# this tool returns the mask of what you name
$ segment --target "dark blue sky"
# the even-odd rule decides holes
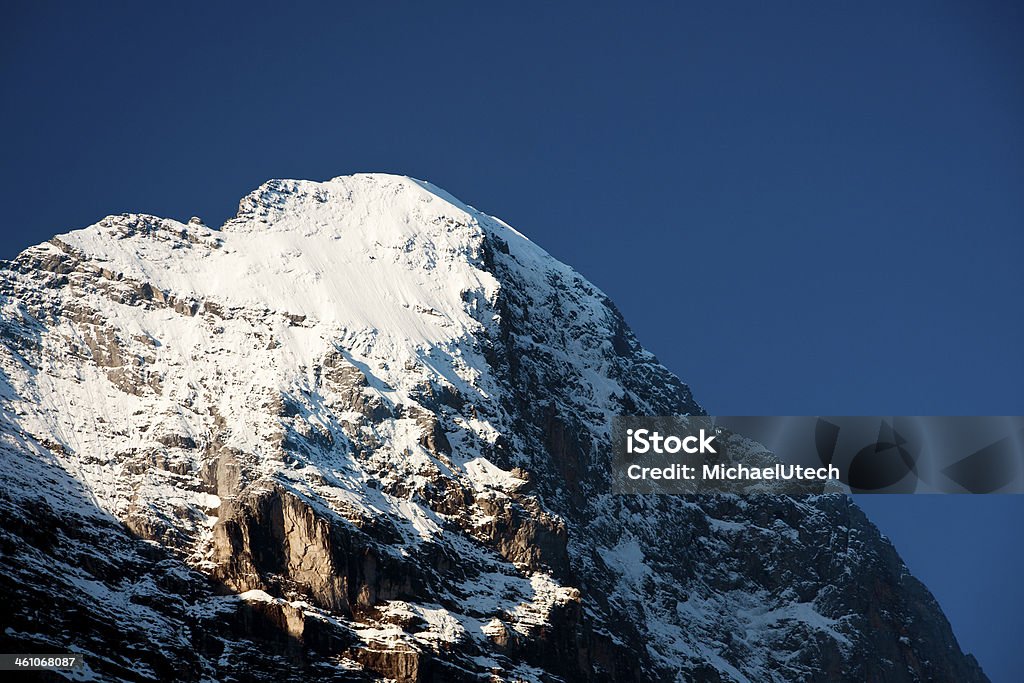
[[[1023,414],[1024,328],[1019,304],[1024,280],[1024,13],[1020,3],[964,2],[703,3],[703,7],[566,4],[394,3],[264,4],[8,3],[0,29],[2,258],[10,258],[23,247],[112,213],[135,211],[220,224],[249,190],[270,177],[323,178],[359,171],[389,171],[428,179],[477,207],[502,217],[594,281],[616,301],[645,344],[687,381],[710,412],[720,414]],[[1021,528],[1024,498],[880,497],[863,504],[945,606],[964,647],[977,655],[994,680],[1015,681],[1024,668]]]

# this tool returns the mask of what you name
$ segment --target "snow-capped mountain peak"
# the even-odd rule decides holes
[[[0,589],[18,586],[22,597],[8,617],[7,651],[29,651],[62,629],[85,634],[77,642],[105,679],[130,680],[124,670],[173,671],[184,680],[384,676],[401,680],[837,680],[837,676],[894,680],[983,680],[975,663],[960,654],[938,607],[858,510],[842,497],[738,501],[611,496],[609,422],[611,415],[701,413],[686,386],[642,348],[603,292],[514,230],[425,182],[383,174],[359,174],[322,182],[273,180],[248,195],[221,230],[138,214],[116,215],[28,250],[0,270],[0,454],[10,475],[0,491],[6,518]],[[97,615],[92,632],[59,621],[67,612]],[[32,535],[35,528],[53,528],[55,540]],[[870,585],[887,586],[877,603]],[[124,649],[121,641],[158,645]]]

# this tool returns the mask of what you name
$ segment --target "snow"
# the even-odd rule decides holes
[[[514,491],[526,484],[525,480],[497,467],[484,457],[477,457],[466,462],[464,466],[467,474],[477,490],[497,489],[503,491]]]
[[[739,618],[746,623],[748,631],[754,631],[778,627],[784,621],[796,621],[804,624],[811,629],[824,632],[844,645],[849,645],[849,641],[843,634],[836,630],[837,620],[827,618],[818,612],[812,603],[802,602],[793,602],[781,606],[775,609],[767,609],[762,606],[743,611],[738,614]]]
[[[163,220],[161,230],[167,238],[110,239],[120,228],[96,226],[59,236],[59,240],[95,258],[102,266],[167,292],[249,309],[303,315],[318,323],[377,331],[415,347],[427,347],[478,329],[480,323],[467,316],[461,294],[464,290],[480,290],[492,297],[498,284],[486,271],[478,268],[483,231],[475,216],[404,178],[364,175],[334,179],[325,183],[288,182],[286,202],[270,208],[271,217],[235,218],[220,231]],[[282,194],[271,182],[249,196],[263,209],[268,196]],[[181,233],[197,241],[184,248],[202,255],[183,260],[176,252],[182,248]],[[321,193],[330,199],[315,199]]]
[[[241,201],[239,215],[219,230],[140,215],[113,216],[34,248],[37,255],[75,254],[95,278],[73,286],[78,304],[89,311],[87,321],[64,318],[44,331],[39,373],[18,372],[16,356],[2,356],[19,410],[19,431],[55,439],[66,449],[61,464],[79,480],[97,505],[122,520],[141,515],[151,522],[171,524],[190,540],[189,562],[207,570],[212,531],[222,507],[237,491],[206,492],[192,483],[208,448],[230,449],[254,475],[253,487],[275,480],[314,504],[321,513],[351,520],[389,518],[403,536],[406,555],[419,544],[441,540],[447,520],[415,499],[390,496],[369,483],[378,471],[420,487],[438,474],[458,478],[479,494],[508,495],[527,483],[477,452],[504,432],[491,416],[453,416],[458,455],[442,460],[419,445],[423,430],[415,419],[398,417],[375,426],[372,436],[382,446],[359,461],[343,449],[350,437],[345,423],[359,423],[359,413],[334,410],[335,392],[313,371],[334,353],[366,378],[365,396],[375,396],[393,411],[416,403],[415,392],[425,385],[445,387],[483,405],[500,391],[483,371],[488,365],[479,342],[496,323],[492,308],[500,286],[483,261],[487,234],[503,239],[524,276],[543,290],[554,272],[565,278],[579,277],[505,224],[479,212],[427,183],[397,176],[365,174],[323,182],[269,181]],[[551,609],[579,596],[544,574],[513,575],[498,570],[466,582],[473,614],[504,613],[513,628],[527,633],[546,623]],[[435,607],[411,607],[429,625],[416,639],[454,643],[465,637],[486,639],[484,619]],[[307,435],[326,434],[343,448],[308,456],[295,452],[287,464],[273,445],[288,434]],[[474,563],[497,567],[495,558],[457,537],[444,541]],[[357,632],[367,641],[397,637],[394,627],[368,627]],[[122,372],[153,389],[127,392],[110,377]],[[299,408],[295,417],[276,417],[273,406],[283,397]],[[142,285],[149,285],[159,306],[134,303]],[[237,597],[248,602],[276,600],[263,590],[250,590]],[[23,316],[17,300],[5,299],[4,320]],[[590,314],[606,314],[596,289]],[[590,377],[605,395],[608,381],[595,371]],[[104,587],[82,581],[80,590],[102,594]]]
[[[398,176],[364,174],[325,181],[270,181],[241,201],[239,215],[220,230],[138,215],[114,216],[34,249],[43,254],[75,253],[97,271],[99,286],[80,288],[79,300],[93,312],[96,324],[61,320],[38,375],[13,372],[16,393],[30,400],[22,425],[32,434],[52,435],[67,448],[67,466],[103,508],[122,518],[141,508],[166,519],[191,519],[183,530],[196,541],[195,557],[202,557],[220,501],[195,490],[173,472],[200,468],[193,455],[209,447],[217,418],[226,426],[218,431],[224,447],[249,456],[248,465],[264,477],[330,478],[334,487],[304,487],[359,514],[388,510],[409,529],[411,543],[436,537],[444,522],[414,501],[392,501],[366,491],[365,467],[391,466],[395,475],[419,481],[421,471],[448,471],[452,464],[439,461],[419,447],[420,427],[412,420],[395,419],[376,436],[387,446],[362,465],[345,458],[296,463],[285,471],[270,445],[291,427],[303,434],[312,429],[344,439],[342,418],[325,403],[332,395],[311,371],[337,350],[365,375],[371,392],[390,406],[414,404],[413,391],[426,383],[450,387],[472,400],[486,402],[499,391],[480,370],[488,366],[477,340],[495,320],[489,310],[500,287],[483,262],[484,238],[489,233],[504,239],[523,274],[543,289],[554,272],[567,279],[579,277],[504,223],[476,211],[429,184]],[[475,490],[515,491],[525,482],[473,453],[475,445],[493,443],[500,431],[490,418],[459,418],[455,420],[472,438],[461,438],[460,472]],[[67,343],[83,348],[102,342],[109,330],[120,349],[121,365],[75,363]],[[268,405],[282,395],[308,396],[303,414],[291,424],[266,418]],[[135,373],[158,388],[157,392],[128,393],[108,379],[114,371]],[[129,296],[140,284],[147,283],[167,306],[125,305],[117,297]],[[148,454],[168,463],[137,478],[124,470],[126,454],[138,459]],[[588,395],[609,395],[622,389],[596,372],[587,373]],[[165,447],[168,439],[189,439],[198,445],[194,452]],[[596,288],[589,315],[606,315]],[[4,303],[5,318],[17,312],[16,302]],[[171,302],[197,312],[193,316],[171,307]]]
[[[601,550],[601,556],[608,565],[620,573],[625,584],[623,589],[627,591],[632,590],[637,590],[641,581],[649,574],[649,570],[644,561],[644,555],[642,547],[636,539],[624,534],[617,545],[613,548]]]
[[[281,487],[338,524],[378,523],[401,540],[381,547],[406,559],[440,548],[464,573],[430,603],[393,601],[376,606],[382,619],[349,624],[365,645],[436,648],[470,641],[483,647],[503,632],[526,639],[550,626],[553,612],[581,599],[549,570],[516,565],[471,536],[494,520],[480,505],[467,505],[467,520],[432,510],[424,494],[440,481],[475,500],[508,503],[529,489],[519,470],[550,469],[549,455],[516,430],[502,400],[507,392],[484,348],[500,335],[498,297],[533,323],[510,332],[517,352],[559,368],[558,411],[582,416],[595,443],[606,437],[608,417],[628,390],[611,341],[615,316],[602,292],[501,221],[480,212],[427,183],[399,176],[363,174],[323,182],[270,180],[241,201],[239,214],[220,230],[141,215],[113,216],[28,251],[36,256],[76,255],[85,274],[59,290],[38,295],[60,315],[35,321],[17,297],[0,297],[2,321],[32,339],[38,351],[31,364],[10,346],[0,345],[1,454],[15,454],[41,478],[55,465],[71,479],[40,494],[82,514],[169,526],[186,541],[182,553],[192,567],[209,571],[213,528],[244,492]],[[603,497],[587,503],[623,533],[571,538],[577,558],[593,558],[611,578],[607,615],[585,604],[597,627],[621,644],[613,619],[630,619],[652,643],[651,658],[669,668],[698,657],[739,681],[767,662],[754,656],[742,671],[722,655],[721,633],[739,633],[738,645],[763,654],[783,632],[822,633],[846,646],[841,622],[827,618],[811,603],[784,603],[776,596],[748,591],[713,590],[697,581],[687,600],[660,600],[675,595],[651,549],[667,518],[648,510],[628,511]],[[680,500],[674,512],[701,512],[709,533],[690,542],[728,548],[734,539],[757,534],[798,542],[796,532],[781,522],[770,528],[704,515],[695,504]],[[233,488],[209,480],[209,462],[230,456],[247,476]],[[422,414],[434,417],[452,447],[450,455],[425,447]],[[74,588],[132,614],[107,587],[72,574]],[[494,239],[508,250],[489,254],[512,274],[500,283],[485,257]],[[289,603],[308,615],[347,629],[336,617],[298,601]],[[456,394],[467,409],[432,404],[423,395]],[[384,619],[413,617],[427,625],[413,634]],[[353,396],[377,405],[386,417],[368,421]],[[258,602],[284,600],[254,589],[234,599]],[[544,681],[545,673],[521,665],[509,676]],[[29,275],[3,274],[34,294]],[[196,608],[217,613],[227,600],[219,599]],[[345,381],[325,377],[332,367],[348,373]],[[97,506],[83,505],[71,489],[75,486]],[[734,568],[723,567],[720,575],[739,578]],[[538,496],[534,504],[557,519]],[[565,321],[583,321],[567,333]],[[635,358],[654,360],[640,349]]]
[[[245,602],[257,602],[270,603],[275,602],[275,598],[262,590],[254,589],[237,594],[237,598]]]

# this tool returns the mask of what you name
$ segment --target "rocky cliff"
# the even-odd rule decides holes
[[[324,182],[270,181],[242,200],[238,214],[219,230],[143,215],[121,214],[29,249],[0,269],[0,456],[5,474],[0,485],[0,652],[78,651],[88,665],[75,676],[99,680],[698,681],[986,681],[974,658],[962,654],[936,602],[859,510],[844,496],[685,499],[610,495],[609,419],[616,414],[690,414],[703,412],[685,385],[641,347],[605,294],[516,231],[426,183],[392,175],[357,175]]]

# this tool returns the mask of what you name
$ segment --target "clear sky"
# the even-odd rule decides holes
[[[658,3],[244,3],[7,3],[0,27],[2,256],[111,213],[136,211],[217,225],[234,212],[239,198],[271,176],[320,179],[360,171],[396,172],[430,180],[473,205],[508,221],[603,288],[618,304],[642,341],[689,384],[711,414],[1024,414],[1024,323],[1019,305],[1024,283],[1024,6],[1017,2],[930,2]],[[944,606],[962,643],[997,681],[1017,680],[1024,667],[1023,497],[965,498],[878,497],[863,504]]]

